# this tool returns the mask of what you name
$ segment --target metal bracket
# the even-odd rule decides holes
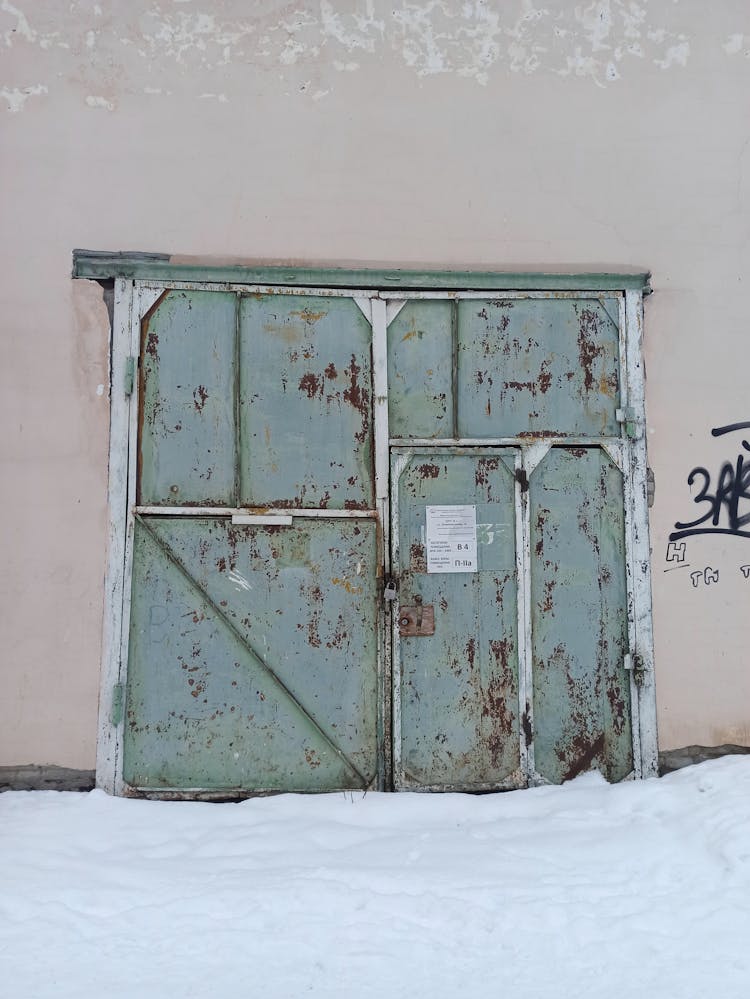
[[[124,713],[124,691],[123,684],[118,683],[113,686],[110,717],[111,724],[115,727],[119,726],[123,719]]]
[[[633,679],[636,685],[640,686],[644,683],[646,671],[642,656],[638,653],[627,653],[624,658],[624,668],[628,671],[632,672]]]
[[[521,492],[527,492],[529,488],[528,474],[524,468],[519,468],[515,470],[515,479],[520,484]]]
[[[625,433],[629,438],[635,438],[638,436],[637,425],[637,414],[633,407],[616,408],[615,415],[617,422],[624,425]]]
[[[232,517],[232,525],[239,526],[263,525],[282,526],[291,526],[293,522],[293,516],[284,514],[276,515],[233,514]]]
[[[434,635],[435,631],[434,612],[434,605],[423,605],[421,595],[414,598],[415,602],[414,606],[400,606],[399,611],[399,633],[401,637],[422,637]]]
[[[125,363],[124,382],[123,388],[125,396],[131,396],[134,390],[136,363],[136,358],[133,356],[128,356]]]

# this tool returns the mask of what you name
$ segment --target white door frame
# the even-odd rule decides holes
[[[626,560],[628,583],[628,630],[631,653],[631,696],[637,777],[655,776],[658,764],[648,521],[645,401],[645,377],[642,352],[643,328],[643,295],[641,291],[494,291],[388,291],[170,280],[114,279],[114,312],[110,356],[110,429],[108,501],[109,520],[97,750],[97,786],[113,794],[123,794],[122,761],[124,706],[130,615],[130,596],[138,437],[138,371],[142,319],[166,289],[175,289],[353,298],[370,322],[373,330],[373,385],[376,515],[381,527],[381,558],[386,576],[390,571],[390,445],[512,446],[529,450],[528,441],[517,438],[432,440],[389,438],[388,423],[387,328],[408,299],[561,298],[619,298],[621,362],[621,412],[629,434],[612,442],[611,456],[618,455],[625,486]],[[385,641],[385,627],[380,627],[379,670],[381,677],[382,716],[387,729],[395,700],[390,688],[392,670],[390,642]],[[298,516],[332,516],[332,511],[283,511]],[[243,513],[222,508],[221,513]],[[386,777],[390,771],[386,753]],[[571,444],[569,437],[558,442]]]

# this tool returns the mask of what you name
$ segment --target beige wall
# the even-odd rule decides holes
[[[745,0],[546,3],[543,12],[520,0],[379,2],[167,0],[1,0],[0,5],[2,364],[2,495],[0,764],[53,763],[83,768],[94,766],[105,543],[108,414],[106,313],[98,286],[69,280],[72,247],[161,251],[210,258],[491,268],[652,269],[655,293],[646,306],[650,456],[657,477],[652,529],[660,747],[750,741],[750,667],[745,653],[750,585],[738,567],[750,562],[750,539],[722,536],[688,541],[689,568],[664,573],[667,537],[674,522],[696,517],[685,477],[694,465],[707,465],[714,481],[721,461],[737,458],[741,435],[713,439],[710,428],[750,418],[746,373],[750,159],[750,8]],[[691,571],[718,567],[720,583],[692,586]]]

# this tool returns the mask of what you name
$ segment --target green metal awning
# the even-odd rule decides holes
[[[306,287],[419,290],[437,289],[463,291],[500,290],[519,291],[616,291],[633,290],[650,294],[650,273],[641,271],[561,273],[531,272],[371,269],[235,265],[212,265],[174,262],[168,254],[94,251],[75,249],[73,253],[73,277],[98,280],[121,278],[127,279],[260,285],[292,285]]]

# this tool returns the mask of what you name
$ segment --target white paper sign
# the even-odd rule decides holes
[[[427,573],[448,572],[477,572],[477,544],[476,507],[472,505],[426,506],[426,535]]]

